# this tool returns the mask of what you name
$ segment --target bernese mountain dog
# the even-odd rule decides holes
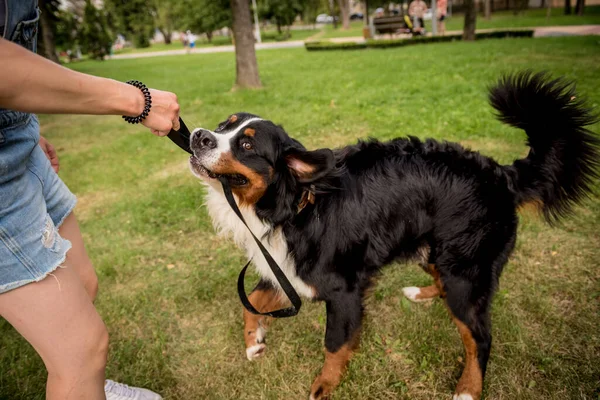
[[[339,383],[360,339],[364,297],[381,268],[393,262],[427,252],[426,270],[433,278],[432,286],[403,288],[404,295],[414,301],[442,297],[465,345],[465,366],[454,393],[454,399],[467,400],[480,399],[491,346],[490,305],[503,268],[515,245],[519,207],[529,203],[537,206],[550,225],[570,213],[572,206],[588,195],[598,174],[600,141],[586,126],[598,121],[584,101],[575,95],[574,86],[563,79],[554,79],[545,73],[524,72],[503,77],[489,92],[490,103],[497,111],[499,120],[525,131],[530,149],[526,157],[506,166],[458,144],[408,136],[385,142],[372,139],[338,149],[309,150],[274,123],[248,113],[235,113],[213,130],[195,129],[191,137],[190,170],[207,184],[206,206],[217,230],[229,236],[251,257],[262,280],[248,297],[256,309],[263,312],[286,306],[287,300],[256,243],[226,201],[220,179],[227,178],[243,216],[301,296],[326,303],[325,365],[310,387],[310,399],[326,399]],[[266,329],[270,318],[244,312],[244,334],[247,358],[253,360],[264,354]]]

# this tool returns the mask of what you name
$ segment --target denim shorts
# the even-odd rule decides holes
[[[0,294],[32,282],[40,281],[62,264],[65,260],[67,251],[71,248],[71,243],[59,235],[58,228],[75,206],[76,198],[52,169],[49,161],[39,146],[39,122],[34,115],[3,110],[0,116]]]

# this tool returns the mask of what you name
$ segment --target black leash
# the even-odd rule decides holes
[[[301,299],[281,269],[258,238],[254,234],[249,227],[246,222],[234,199],[229,181],[224,177],[220,177],[219,180],[221,182],[225,196],[230,206],[246,227],[254,239],[266,260],[280,286],[292,304],[292,306],[287,308],[266,312],[260,312],[253,307],[248,298],[245,292],[244,283],[245,273],[252,260],[246,264],[239,274],[237,287],[239,297],[243,305],[250,313],[278,318],[292,317],[298,314],[302,305]],[[185,151],[192,154],[189,144],[191,133],[181,118],[179,118],[180,126],[180,131],[171,130],[168,136],[172,141]]]

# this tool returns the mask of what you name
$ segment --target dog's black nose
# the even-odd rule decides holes
[[[217,143],[216,138],[212,135],[210,131],[203,129],[201,129],[194,133],[193,143],[200,149],[213,149],[217,147]]]

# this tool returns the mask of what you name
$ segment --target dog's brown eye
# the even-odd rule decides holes
[[[248,151],[253,149],[253,148],[252,144],[248,142],[244,142],[242,145],[242,148],[243,146],[244,150],[248,150]]]

